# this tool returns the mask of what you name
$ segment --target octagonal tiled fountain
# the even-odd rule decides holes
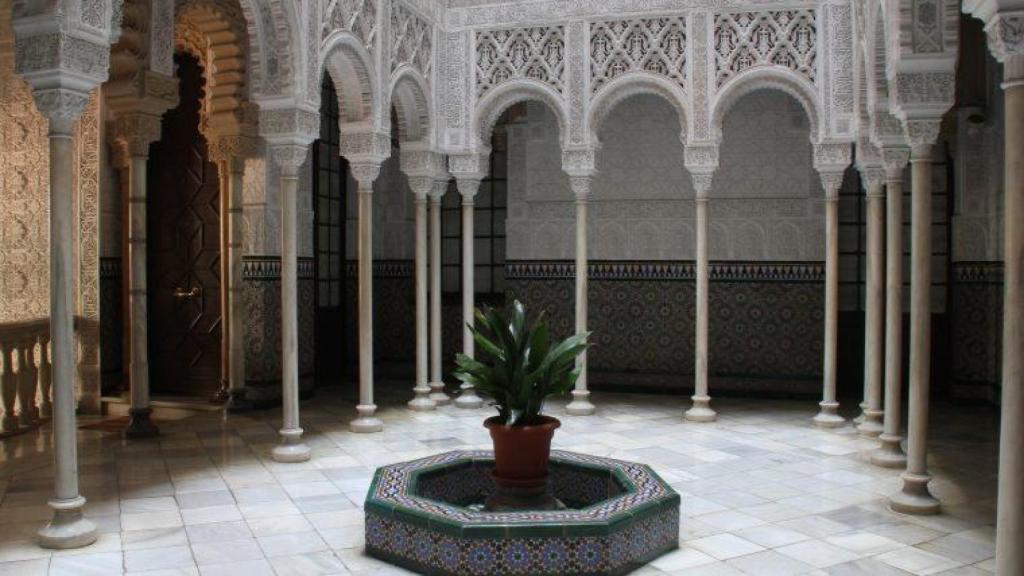
[[[367,552],[377,557],[424,574],[483,575],[625,574],[678,546],[680,496],[646,465],[562,451],[551,452],[549,488],[552,495],[566,505],[562,510],[492,512],[483,510],[483,501],[496,489],[490,474],[494,464],[492,451],[457,451],[378,468],[365,503]]]

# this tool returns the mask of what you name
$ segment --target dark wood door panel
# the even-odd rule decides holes
[[[194,58],[181,55],[177,57],[181,105],[164,116],[161,141],[153,145],[149,166],[148,223],[151,381],[155,392],[178,395],[210,396],[220,387],[222,315],[220,293],[220,219],[219,182],[216,166],[208,161],[206,140],[199,130],[199,106],[203,88],[201,72]]]

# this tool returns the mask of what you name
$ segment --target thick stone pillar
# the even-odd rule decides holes
[[[297,200],[299,171],[307,154],[308,144],[274,145],[271,152],[280,169],[281,181],[281,257],[282,389],[283,423],[280,431],[281,443],[272,450],[273,460],[280,462],[302,462],[310,459],[311,449],[302,442],[303,431],[300,426],[298,377],[297,266]]]
[[[867,213],[867,267],[865,309],[865,375],[862,420],[857,428],[861,436],[874,437],[882,433],[882,393],[885,295],[884,282],[885,256],[884,171],[879,167],[861,168],[861,175],[866,191]]]
[[[415,197],[415,362],[416,368],[415,373],[414,398],[407,404],[410,409],[420,411],[434,410],[438,404],[430,398],[430,391],[428,371],[428,280],[427,260],[428,244],[427,230],[428,208],[428,196],[433,187],[433,179],[429,177],[410,177],[409,182]]]
[[[1019,32],[1024,29],[1024,14],[998,16],[995,24],[987,32],[997,39],[994,50],[998,59],[1003,62],[1004,118],[1005,141],[1004,194],[1004,250],[1005,268],[1003,324],[1001,421],[996,536],[996,574],[1024,574],[1024,37]],[[998,38],[1015,39],[1015,44],[1004,41],[1000,43]]]
[[[906,457],[901,445],[902,439],[901,427],[903,378],[902,374],[903,290],[903,173],[909,159],[909,149],[904,146],[882,147],[882,154],[886,185],[886,277],[884,379],[885,384],[883,430],[879,437],[881,446],[871,454],[870,459],[874,465],[891,468],[902,468],[906,462]]]
[[[825,193],[826,239],[825,282],[825,328],[823,380],[823,398],[820,404],[820,411],[813,419],[816,426],[828,428],[838,427],[845,424],[845,419],[838,414],[839,405],[836,394],[837,373],[838,299],[838,261],[839,257],[838,240],[838,195],[843,179],[843,172],[819,170]]]
[[[927,471],[927,437],[930,382],[931,342],[931,310],[932,204],[932,149],[939,130],[939,120],[910,120],[907,125],[911,146],[912,192],[910,351],[907,460],[907,469],[902,475],[903,489],[890,497],[890,507],[897,512],[916,514],[937,514],[940,510],[940,502],[929,493],[928,486],[931,478]]]
[[[351,173],[358,183],[358,237],[357,242],[358,264],[358,289],[359,383],[359,403],[356,408],[358,417],[350,422],[350,430],[359,433],[371,433],[383,430],[383,422],[374,415],[377,407],[374,402],[373,304],[372,300],[373,282],[373,250],[372,219],[373,183],[379,175],[380,163],[360,163],[350,165]]]
[[[592,179],[591,175],[570,175],[570,184],[574,195],[576,215],[576,231],[575,248],[576,252],[575,273],[575,328],[577,334],[585,333],[587,329],[588,303],[588,272],[589,268],[587,253],[587,205]],[[576,365],[580,372],[572,394],[572,399],[566,407],[566,412],[571,415],[580,416],[593,414],[596,409],[589,399],[590,393],[587,386],[586,350],[576,358]]]
[[[430,196],[429,221],[430,262],[429,266],[430,282],[429,292],[430,296],[430,379],[429,386],[431,390],[429,398],[439,405],[448,405],[452,400],[445,392],[445,386],[442,375],[441,284],[441,206],[442,198],[448,187],[448,178],[434,181]]]
[[[97,528],[91,521],[83,517],[82,509],[86,502],[79,492],[77,449],[76,403],[74,385],[75,358],[73,316],[74,290],[74,175],[75,171],[74,126],[88,102],[88,92],[61,88],[34,90],[33,95],[38,109],[49,121],[50,231],[50,324],[52,367],[53,422],[53,441],[55,460],[55,493],[49,504],[54,511],[54,518],[37,533],[42,547],[64,549],[85,546],[97,540]]]
[[[695,273],[696,295],[695,326],[695,377],[691,408],[684,413],[685,420],[697,422],[710,422],[716,420],[717,414],[710,406],[710,401],[708,381],[709,286],[708,229],[708,201],[714,172],[691,172],[695,193],[696,229],[696,258]]]
[[[458,175],[457,186],[462,199],[462,308],[463,330],[463,354],[474,358],[474,341],[469,326],[474,323],[474,299],[475,295],[474,278],[475,269],[474,256],[474,198],[478,191],[482,177]],[[476,393],[474,386],[464,382],[461,386],[461,393],[455,400],[455,405],[460,408],[480,408],[484,402]]]

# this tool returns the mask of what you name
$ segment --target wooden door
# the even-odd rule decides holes
[[[148,265],[149,345],[152,388],[154,392],[175,395],[210,397],[220,388],[222,315],[220,289],[220,216],[218,175],[216,166],[208,160],[206,140],[199,130],[199,108],[204,86],[199,62],[192,56],[178,54],[175,58],[178,70],[180,105],[163,117],[161,142],[152,145],[148,169]]]

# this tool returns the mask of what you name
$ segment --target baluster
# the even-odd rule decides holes
[[[0,400],[3,406],[3,416],[0,420],[0,429],[4,432],[15,432],[18,428],[17,420],[14,408],[16,396],[16,382],[13,367],[13,351],[9,342],[0,343],[0,359],[3,365],[3,373],[0,379]]]
[[[40,398],[39,403],[39,414],[41,418],[52,418],[52,402],[51,398],[52,376],[52,369],[50,350],[50,340],[48,334],[43,334],[38,337],[39,349],[38,365],[39,393]]]
[[[38,412],[36,406],[36,395],[37,373],[34,357],[35,339],[21,341],[17,347],[18,361],[18,399],[19,409],[18,416],[20,425],[26,427],[34,425],[38,420]]]

